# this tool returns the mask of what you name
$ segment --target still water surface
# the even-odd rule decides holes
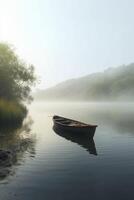
[[[85,200],[89,199],[96,200],[114,200],[119,199],[123,200],[134,199],[134,104],[112,104],[108,103],[104,104],[78,103],[70,103],[66,104],[62,103],[34,103],[30,106],[29,117],[34,121],[20,131],[30,134],[29,143],[21,143],[26,145],[22,146],[17,152],[16,161],[10,168],[10,172],[0,180],[0,200],[33,200],[37,199],[54,200],[72,200],[76,199],[81,200]],[[52,130],[53,125],[52,118],[53,114],[57,114],[76,119],[87,123],[98,124],[95,134],[94,141],[91,142],[84,138],[78,138],[58,135]],[[8,138],[8,145],[7,142],[7,137],[0,140],[0,149],[11,145],[16,145],[20,137],[13,135]]]

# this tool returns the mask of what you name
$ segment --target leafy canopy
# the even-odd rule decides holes
[[[28,65],[24,62],[17,56],[13,47],[12,46],[5,43],[0,43],[0,98],[3,98],[9,100],[15,101],[17,102],[28,101],[28,102],[32,100],[32,98],[30,94],[31,90],[31,87],[35,84],[36,80],[36,77],[34,73],[34,66],[32,65]]]

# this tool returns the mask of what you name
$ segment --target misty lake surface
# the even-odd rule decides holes
[[[123,200],[134,199],[134,104],[130,103],[79,103],[57,103],[35,102],[30,106],[29,115],[33,122],[29,124],[31,127],[26,129],[26,132],[30,130],[30,134],[34,136],[34,141],[25,147],[21,147],[17,154],[15,164],[9,167],[10,172],[0,180],[0,200],[35,200],[39,199],[52,200],[72,200],[76,199],[81,200],[101,200],[99,199],[108,200],[119,199]],[[91,142],[86,139],[73,137],[60,136],[54,132],[53,127],[52,116],[56,114],[88,123],[97,124],[98,126],[95,133],[94,140]],[[0,141],[0,148],[5,147],[7,144],[7,138]],[[8,143],[16,143],[18,139],[14,135],[14,138],[10,137]]]

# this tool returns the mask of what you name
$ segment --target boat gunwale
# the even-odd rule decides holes
[[[92,125],[88,124],[78,121],[72,119],[66,118],[60,116],[54,115],[53,117],[53,121],[58,124],[65,127],[76,128],[83,128],[81,129],[86,128],[95,128],[98,126],[96,125]],[[75,126],[70,126],[69,124],[65,124],[59,121],[58,120],[58,119],[56,121],[56,118],[62,118],[60,119],[68,120],[74,122],[78,123],[76,124],[81,124],[84,126],[79,126],[77,125],[78,126],[73,125]]]

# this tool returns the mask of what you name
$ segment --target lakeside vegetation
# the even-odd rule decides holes
[[[27,114],[27,110],[25,106],[14,102],[1,99],[0,100],[0,122],[2,127],[6,125],[6,126],[13,125],[11,126],[21,125],[23,120],[26,116]]]
[[[0,122],[1,126],[8,125],[15,126],[13,125],[18,125],[22,123],[27,114],[27,109],[25,105],[25,101],[26,102],[30,103],[32,101],[32,97],[30,93],[31,91],[31,87],[35,84],[36,80],[36,77],[34,71],[34,67],[33,65],[29,65],[27,64],[16,55],[15,50],[12,46],[6,43],[0,43]]]

